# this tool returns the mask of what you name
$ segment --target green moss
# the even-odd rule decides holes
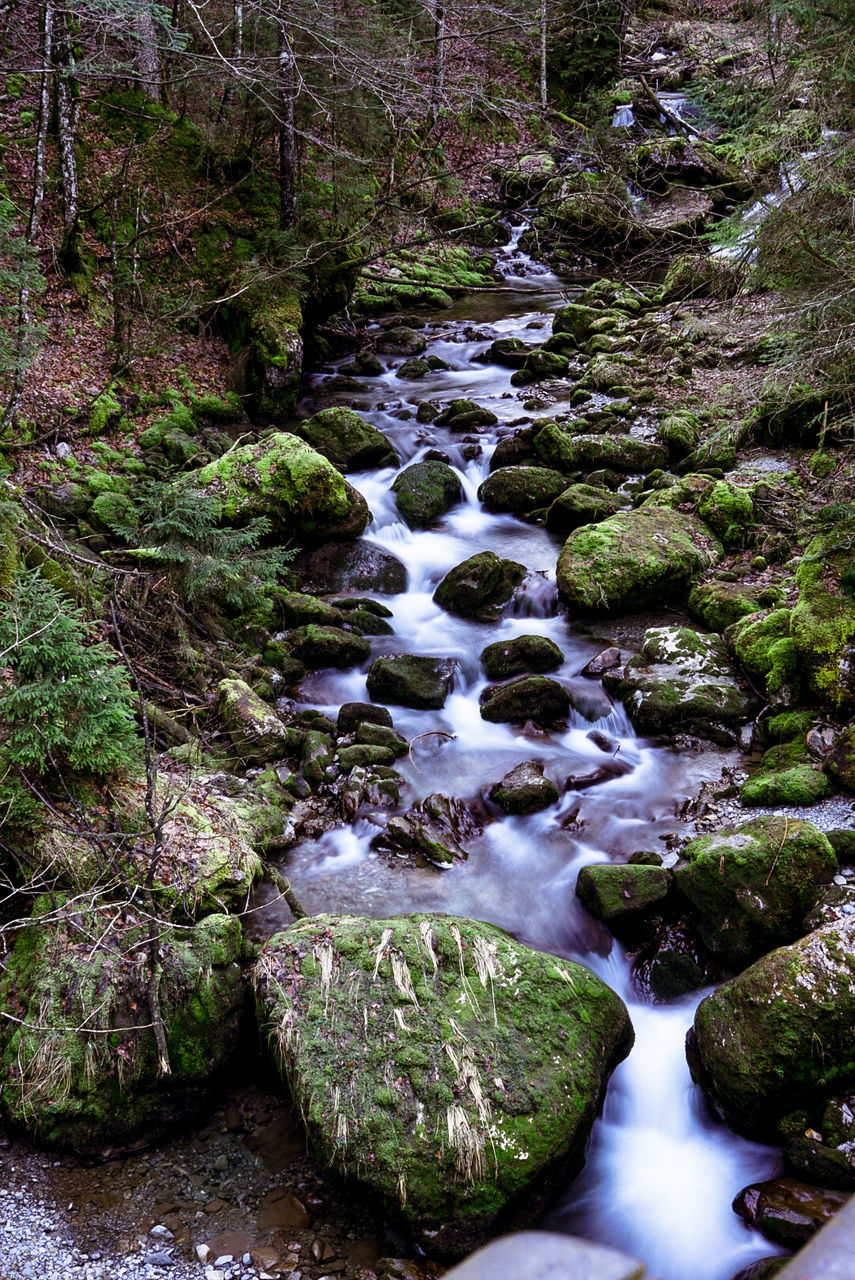
[[[721,479],[708,487],[698,503],[698,514],[723,542],[726,548],[732,549],[744,545],[747,528],[753,520],[753,500],[746,490]]]
[[[89,420],[89,435],[100,436],[122,416],[122,406],[112,390],[108,389],[101,393],[91,405]]]
[[[726,629],[725,640],[747,672],[755,681],[763,685],[774,700],[790,702],[797,700],[801,683],[795,647],[790,635],[790,611],[782,609],[763,614],[750,614]]]
[[[824,704],[836,709],[855,707],[855,679],[850,672],[855,635],[855,602],[842,588],[842,581],[851,564],[851,535],[847,529],[838,542],[834,534],[815,539],[807,548],[796,575],[800,598],[792,614],[791,633],[795,652],[810,694]]]
[[[815,762],[802,738],[774,746],[765,752],[758,769],[743,785],[740,792],[742,803],[749,806],[784,805],[810,806],[830,794],[832,789],[829,778]]]

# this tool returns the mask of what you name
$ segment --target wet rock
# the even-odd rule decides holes
[[[492,723],[523,723],[530,720],[541,726],[551,726],[566,719],[570,706],[570,696],[566,689],[556,681],[541,675],[519,677],[505,684],[490,686],[483,691],[480,700],[480,713],[482,718]]]
[[[316,789],[321,786],[325,779],[327,770],[332,762],[332,739],[328,734],[316,729],[309,729],[305,735],[301,755],[303,776],[312,788]]]
[[[574,607],[592,612],[638,610],[679,601],[696,575],[718,556],[717,545],[695,517],[660,507],[644,505],[636,509],[619,513],[596,525],[583,527],[570,535],[558,558],[557,577],[560,596]]]
[[[702,1001],[697,1010],[689,1048],[693,1076],[733,1129],[761,1140],[773,1140],[778,1122],[798,1108],[810,1111],[828,1097],[855,1090],[855,1050],[851,1030],[855,1017],[855,921],[850,920],[818,929],[796,943],[771,952]]]
[[[609,691],[624,702],[634,726],[643,733],[659,733],[681,729],[726,745],[738,740],[739,728],[755,714],[757,703],[738,678],[730,662],[723,641],[715,636],[703,636],[686,627],[660,627],[647,630],[640,651],[622,669],[604,673],[604,684]]]
[[[0,977],[0,1008],[19,1012],[20,1024],[4,1019],[0,1028],[0,1112],[5,1122],[45,1143],[92,1155],[140,1136],[165,1135],[208,1103],[217,1075],[232,1058],[240,1039],[244,992],[240,969],[241,927],[238,918],[212,914],[190,928],[158,926],[158,989],[170,1074],[160,1072],[158,1044],[149,1017],[147,927],[130,914],[122,920],[111,903],[80,913],[78,899],[50,906],[49,918],[41,919],[40,908],[17,934]]]
[[[572,434],[551,422],[537,434],[534,440],[535,453],[545,466],[566,473],[606,468],[623,473],[646,473],[667,464],[667,453],[663,446],[626,435],[599,434],[585,435]]]
[[[481,827],[468,804],[460,799],[435,793],[421,800],[403,815],[390,818],[378,842],[387,848],[398,849],[441,866],[464,860],[468,855],[464,844],[481,833]]]
[[[372,636],[387,635],[394,635],[394,628],[386,619],[377,615],[373,610],[358,608],[348,613],[348,622],[359,634]]]
[[[667,947],[661,947],[650,964],[648,975],[649,990],[655,999],[666,1001],[679,998],[692,992],[705,985],[706,979],[705,971],[693,956],[684,951],[680,951]]]
[[[379,335],[376,345],[378,351],[387,354],[417,356],[424,352],[428,343],[425,337],[405,324],[386,329]]]
[[[550,506],[546,518],[546,528],[552,532],[565,535],[584,525],[601,521],[630,506],[632,501],[624,495],[612,492],[604,487],[584,484],[567,486]]]
[[[855,916],[855,883],[849,880],[844,884],[831,884],[825,888],[812,908],[805,917],[803,924],[804,930],[808,932],[828,924],[837,923]]]
[[[615,928],[664,903],[670,891],[672,873],[661,867],[641,865],[599,863],[583,867],[577,879],[576,892],[584,906],[594,917]]]
[[[302,1111],[320,1159],[384,1202],[433,1253],[461,1255],[515,1222],[510,1203],[530,1216],[532,1192],[540,1200],[556,1180],[581,1165],[588,1136],[610,1072],[627,1051],[633,1037],[624,1003],[584,967],[527,949],[493,926],[451,917],[421,915],[381,920],[327,916],[301,921],[264,946],[254,973],[260,1013],[276,1066]],[[466,1031],[447,1051],[449,1018]]]
[[[740,789],[740,799],[745,806],[776,806],[785,805],[809,806],[831,794],[832,787],[828,777],[822,770],[821,764],[816,761],[803,739],[777,745],[765,752],[757,769]]]
[[[494,340],[486,354],[486,359],[498,365],[514,369],[522,368],[532,348],[518,338],[501,338]]]
[[[543,766],[541,762],[525,762],[517,766],[490,789],[490,797],[506,814],[530,814],[546,808],[557,802],[559,795],[557,787],[548,779],[544,777]]]
[[[849,1198],[845,1193],[817,1187],[786,1176],[745,1187],[733,1201],[733,1210],[749,1224],[774,1243],[795,1247],[807,1240],[839,1211]]]
[[[396,807],[400,802],[400,796],[403,780],[400,774],[390,767],[378,765],[352,767],[342,789],[340,808],[344,821],[352,821],[363,806],[376,809]]]
[[[611,760],[595,765],[581,772],[570,773],[565,782],[565,791],[571,791],[585,790],[614,778],[623,776],[632,771],[632,765],[611,751]]]
[[[434,602],[448,612],[460,617],[487,622],[496,621],[526,575],[526,568],[519,563],[501,558],[491,551],[485,551],[474,555],[451,570],[438,585],[433,596]]]
[[[339,709],[336,727],[339,735],[344,735],[352,733],[362,724],[367,723],[382,726],[392,727],[393,723],[391,715],[385,707],[375,705],[371,703],[348,702],[342,704]]]
[[[855,1188],[855,1127],[853,1123],[855,1098],[849,1096],[830,1099],[817,1120],[818,1132],[811,1116],[805,1111],[796,1112],[783,1118],[778,1127],[779,1139],[784,1144],[784,1153],[789,1169],[815,1186],[850,1192]]]
[[[371,647],[369,641],[352,631],[346,631],[339,627],[310,625],[294,629],[288,638],[289,649],[309,669],[331,668],[346,669],[361,664],[370,656]]]
[[[791,610],[780,608],[771,612],[749,614],[727,628],[724,634],[725,642],[756,685],[766,692],[772,705],[778,709],[798,702],[801,684],[794,645],[790,635]]]
[[[558,472],[541,466],[504,466],[490,474],[478,489],[478,497],[488,511],[526,514],[549,507],[566,488],[566,478]]]
[[[824,834],[808,822],[767,815],[743,825],[695,838],[682,851],[687,862],[674,870],[674,886],[699,911],[699,934],[712,953],[731,969],[738,970],[773,947],[792,941],[802,934],[802,921],[837,870],[837,860]]]
[[[601,677],[606,671],[611,671],[620,666],[621,658],[621,650],[615,646],[611,646],[594,657],[582,668],[581,675],[587,677]],[[596,742],[594,735],[595,730],[587,736]]]
[[[524,363],[511,377],[511,384],[515,386],[523,386],[533,382],[553,378],[563,378],[568,374],[570,363],[568,357],[558,352],[541,349],[534,349],[529,352]]]
[[[403,380],[418,380],[424,377],[430,372],[431,368],[427,361],[419,358],[411,358],[403,362],[396,372],[396,377]]]
[[[270,760],[279,759],[295,746],[295,734],[274,711],[244,681],[227,679],[220,682],[217,689],[217,709],[237,754],[247,763],[263,763]]]
[[[479,427],[495,425],[498,421],[497,416],[488,409],[469,399],[454,399],[439,414],[434,421],[437,426],[446,427],[453,432],[466,432]]]
[[[593,729],[585,736],[591,741],[602,751],[610,755],[614,755],[619,749],[619,742],[600,730]]]
[[[728,582],[715,579],[697,584],[690,593],[688,603],[689,612],[707,628],[720,634],[729,626],[746,616],[781,603],[784,597],[781,589],[773,586],[757,587],[741,582]]]
[[[370,665],[367,678],[368,695],[375,701],[419,709],[439,709],[443,707],[453,684],[457,660],[449,658],[408,655],[379,657]]]
[[[443,515],[460,499],[461,493],[460,479],[451,467],[442,462],[426,460],[407,467],[396,478],[392,486],[399,512],[410,528],[424,528]]]
[[[522,464],[533,460],[534,452],[529,430],[525,429],[499,440],[490,458],[489,467],[490,473],[503,468]]]
[[[331,407],[298,424],[297,433],[342,472],[354,472],[399,464],[398,455],[386,437],[352,410],[344,407]]]
[[[276,595],[276,604],[284,626],[288,628],[297,628],[312,624],[328,627],[340,627],[344,620],[343,612],[330,602],[319,599],[314,595],[293,591],[283,592]]]
[[[344,591],[369,591],[379,594],[393,595],[407,591],[407,572],[405,566],[395,556],[374,544],[367,542],[352,544],[344,542],[330,542],[297,557],[294,563],[295,570],[302,578],[306,589],[322,594],[334,594]]]
[[[261,1203],[257,1220],[257,1226],[260,1231],[275,1230],[298,1230],[306,1228],[310,1225],[310,1218],[305,1206],[293,1193],[284,1188],[277,1188],[266,1195]]]
[[[642,1263],[610,1248],[571,1237],[539,1230],[521,1232],[500,1238],[478,1251],[448,1274],[448,1280],[645,1280],[648,1274]]]
[[[481,652],[480,659],[485,673],[490,680],[502,680],[525,673],[541,673],[555,669],[564,662],[564,655],[558,646],[548,637],[536,635],[521,635],[507,641],[499,641],[489,645]]]

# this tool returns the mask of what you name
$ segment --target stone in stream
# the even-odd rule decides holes
[[[596,655],[582,668],[581,675],[587,677],[600,677],[605,673],[613,670],[621,664],[621,650],[615,646],[611,646]],[[592,734],[587,735],[596,741]]]
[[[526,514],[549,507],[566,487],[566,477],[556,471],[540,466],[506,466],[490,473],[478,488],[478,497],[488,511]]]
[[[752,1227],[774,1243],[796,1248],[806,1241],[835,1216],[849,1199],[848,1194],[815,1186],[790,1177],[781,1177],[744,1187],[733,1200],[734,1211]]]
[[[556,669],[564,662],[564,655],[556,643],[547,637],[538,635],[521,635],[507,641],[497,641],[485,647],[480,656],[484,672],[490,680],[502,680],[525,673],[541,673]]]
[[[400,464],[398,456],[387,438],[352,409],[341,407],[329,407],[297,425],[296,432],[342,472],[354,472]]]
[[[374,701],[418,709],[442,709],[451,690],[457,664],[455,659],[404,654],[379,657],[370,666],[367,677],[367,692]]]
[[[426,350],[427,344],[426,338],[407,325],[396,325],[382,332],[377,339],[376,346],[381,353],[411,356],[418,356]]]
[[[331,541],[298,556],[293,563],[294,570],[301,578],[305,589],[322,594],[335,594],[348,591],[369,591],[379,594],[393,595],[403,593],[407,587],[407,572],[403,563],[396,557],[375,544],[362,541],[355,543]]]
[[[646,504],[638,508],[619,513],[598,524],[585,526],[570,535],[558,558],[557,575],[559,594],[570,605],[588,612],[634,611],[681,601],[695,576],[717,559],[720,549],[703,524],[693,516],[658,505]]]
[[[583,867],[577,879],[576,892],[581,902],[594,917],[615,928],[663,904],[670,891],[672,874],[663,867],[639,864],[619,864],[599,863]]]
[[[575,529],[587,524],[599,522],[630,506],[632,501],[623,494],[615,493],[603,487],[586,484],[577,484],[564,488],[548,509],[546,517],[546,528],[551,532],[566,535]]]
[[[488,470],[490,473],[503,468],[519,465],[533,460],[533,445],[531,441],[531,428],[524,428],[514,432],[513,436],[505,436],[499,440],[490,458]]]
[[[511,384],[515,386],[524,386],[533,382],[553,378],[561,378],[567,376],[570,366],[569,357],[557,352],[536,348],[530,351],[523,364],[511,377]]]
[[[461,487],[459,478],[450,466],[440,461],[424,460],[405,468],[396,478],[392,486],[399,512],[410,528],[426,528],[434,520],[443,515],[461,498]]]
[[[275,710],[262,700],[245,681],[234,679],[224,679],[217,686],[217,710],[226,728],[236,753],[248,764],[257,764],[281,758],[297,744],[298,736],[280,717]]]
[[[435,426],[446,427],[453,432],[466,432],[478,427],[495,425],[498,421],[498,417],[494,413],[470,399],[454,399],[439,414],[435,420]]]
[[[465,860],[468,855],[465,843],[479,835],[482,828],[470,805],[460,799],[435,793],[419,801],[405,814],[391,818],[383,831],[376,839],[378,845],[421,857],[430,862],[442,866]]]
[[[392,728],[393,723],[391,715],[386,708],[369,703],[348,702],[340,705],[336,727],[339,735],[349,734],[355,731],[360,724],[368,723]]]
[[[433,596],[434,603],[454,615],[475,621],[490,622],[498,618],[527,573],[525,565],[501,558],[491,551],[478,553],[450,570],[437,586]]]
[[[681,730],[727,745],[738,741],[740,727],[748,722],[758,710],[757,699],[749,693],[733,668],[723,641],[717,636],[701,635],[687,627],[657,627],[646,630],[640,651],[624,667],[604,673],[604,686],[624,703],[633,725],[639,732],[654,734]]]
[[[632,1030],[624,1003],[583,966],[528,949],[495,927],[451,916],[414,915],[381,920],[326,915],[302,920],[263,945],[253,974],[260,1018],[276,1068],[300,1110],[320,1160],[381,1201],[434,1256],[461,1255],[534,1213],[558,1184],[582,1167],[587,1140],[610,1074],[632,1045]]]
[[[756,819],[741,826],[703,835],[689,842],[683,851],[685,862],[674,870],[674,886],[697,909],[700,936],[716,957],[734,971],[740,969],[774,947],[794,940],[804,932],[802,922],[838,869],[837,859],[825,835],[809,822],[772,815]]]
[[[547,808],[559,799],[559,790],[552,781],[545,777],[542,763],[533,761],[521,763],[513,769],[498,783],[490,789],[490,798],[507,814],[530,814]]]
[[[483,719],[495,723],[524,723],[530,720],[543,727],[549,727],[566,719],[570,708],[570,696],[567,690],[555,680],[539,675],[519,677],[505,684],[489,686],[482,693],[480,699],[480,714]]]
[[[84,912],[78,897],[51,906],[44,897],[28,923],[19,929],[0,976],[0,1008],[15,1012],[23,1021],[0,1020],[0,1109],[4,1122],[45,1143],[92,1155],[137,1138],[168,1134],[209,1102],[218,1072],[226,1066],[238,1047],[246,993],[241,976],[241,923],[235,916],[211,915],[189,928],[157,927],[158,993],[170,1073],[162,1074],[149,1005],[150,968],[147,926],[110,903],[93,901]],[[39,916],[50,905],[46,919]]]
[[[329,627],[340,627],[344,620],[343,612],[331,602],[320,599],[313,595],[295,591],[283,591],[275,596],[275,603],[284,628],[298,628],[311,624]]]
[[[501,338],[493,341],[483,359],[501,366],[518,369],[524,365],[532,348],[518,338]]]
[[[300,659],[308,669],[332,668],[345,669],[361,664],[370,656],[370,641],[352,631],[346,631],[338,627],[309,624],[292,631],[287,639],[291,653]]]
[[[667,464],[667,452],[663,446],[622,434],[618,435],[607,434],[575,435],[564,430],[555,423],[549,423],[534,437],[534,449],[542,464],[564,473],[595,470],[604,468],[627,473],[646,473]]]

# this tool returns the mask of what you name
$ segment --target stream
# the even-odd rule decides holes
[[[362,380],[361,392],[331,390],[335,367],[316,374],[303,413],[336,403],[353,407],[388,436],[406,466],[436,449],[446,455],[460,477],[464,497],[433,530],[413,532],[400,520],[391,490],[395,468],[347,477],[367,498],[374,519],[363,536],[399,558],[408,570],[408,590],[386,598],[395,635],[374,639],[371,655],[402,652],[458,658],[455,688],[440,712],[391,708],[398,732],[418,741],[399,767],[407,782],[405,804],[436,791],[474,801],[523,760],[539,760],[562,795],[546,812],[492,822],[471,846],[467,862],[440,871],[372,851],[371,844],[389,811],[364,812],[353,822],[291,848],[283,867],[308,912],[339,912],[381,917],[404,912],[443,911],[498,924],[529,945],[586,964],[626,999],[636,1034],[635,1049],[614,1074],[591,1141],[586,1168],[553,1209],[547,1227],[611,1244],[643,1259],[659,1280],[727,1280],[752,1261],[776,1251],[732,1213],[731,1200],[746,1183],[773,1175],[779,1153],[739,1139],[711,1117],[685,1066],[684,1038],[702,993],[668,1004],[646,1004],[634,987],[629,965],[619,944],[583,910],[574,893],[578,872],[587,862],[623,861],[636,850],[657,849],[670,865],[673,835],[691,830],[680,815],[705,782],[716,782],[734,755],[712,747],[696,752],[637,738],[622,706],[613,704],[599,681],[579,674],[587,661],[612,642],[630,648],[634,634],[574,620],[558,602],[554,573],[560,543],[542,528],[483,510],[476,496],[497,440],[545,409],[524,411],[533,389],[512,387],[511,371],[483,360],[492,341],[502,336],[540,342],[550,333],[552,315],[580,286],[564,282],[520,252],[518,226],[500,257],[501,287],[466,299],[427,321],[427,354],[439,356],[449,367],[413,383],[394,376],[404,356],[381,356],[383,374]],[[530,633],[551,637],[566,656],[554,677],[570,688],[589,719],[572,710],[566,730],[525,732],[518,726],[487,724],[479,715],[479,695],[486,685],[478,655],[488,643]],[[513,607],[498,623],[483,625],[451,617],[431,601],[435,586],[450,568],[483,549],[524,563],[531,573]],[[465,395],[495,412],[499,424],[464,439],[415,420],[415,406],[424,399],[439,404]],[[341,702],[368,700],[364,670],[311,673],[301,686],[299,706],[317,708],[335,718]],[[603,764],[603,752],[588,736],[595,728],[615,739],[622,768],[598,783],[564,792],[568,777],[589,774]],[[264,936],[288,922],[287,908],[278,903],[257,911],[254,932]]]

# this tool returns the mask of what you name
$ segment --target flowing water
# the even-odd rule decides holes
[[[417,741],[400,767],[408,782],[406,802],[436,791],[477,802],[490,786],[521,761],[539,760],[564,796],[543,814],[495,820],[471,846],[468,861],[442,871],[373,852],[370,845],[386,815],[374,811],[290,850],[285,869],[306,909],[382,916],[432,909],[491,921],[533,946],[587,964],[627,1000],[636,1034],[636,1047],[615,1074],[592,1137],[587,1166],[551,1214],[550,1227],[610,1243],[641,1257],[661,1280],[726,1280],[747,1263],[774,1250],[744,1227],[729,1205],[745,1183],[772,1174],[777,1154],[737,1138],[711,1119],[685,1065],[684,1039],[699,997],[657,1007],[641,1001],[622,950],[577,902],[574,883],[583,864],[625,858],[638,849],[668,850],[671,837],[685,828],[680,814],[705,781],[717,780],[730,758],[725,751],[679,751],[637,738],[621,705],[614,705],[600,683],[579,674],[587,661],[611,641],[607,621],[593,631],[567,615],[557,600],[554,573],[559,543],[540,527],[484,511],[476,496],[497,440],[530,416],[521,403],[531,392],[511,387],[511,372],[484,360],[489,344],[499,336],[544,341],[554,312],[568,296],[563,282],[520,252],[518,227],[499,262],[504,287],[463,301],[428,324],[428,353],[441,356],[450,368],[412,384],[394,376],[404,357],[384,355],[382,376],[364,380],[360,393],[329,390],[333,368],[316,376],[305,412],[333,403],[349,403],[390,437],[406,466],[436,448],[446,454],[460,477],[463,497],[434,530],[412,531],[400,520],[390,489],[396,469],[348,477],[366,497],[374,518],[364,536],[404,561],[409,589],[384,600],[392,610],[395,635],[374,640],[371,656],[392,652],[454,656],[460,662],[455,686],[442,711],[391,710],[400,733]],[[479,715],[478,696],[486,684],[478,656],[488,643],[527,633],[549,636],[565,654],[565,664],[553,675],[571,689],[588,718],[574,711],[565,730],[525,735],[519,727],[487,724]],[[513,609],[498,624],[482,625],[453,618],[433,603],[432,593],[445,572],[470,555],[488,549],[527,565],[530,574]],[[469,396],[497,413],[499,425],[464,439],[413,420],[419,400],[442,401]],[[367,700],[365,671],[326,671],[308,676],[301,688],[300,703],[336,715],[341,702]],[[268,933],[285,921],[281,906],[262,909],[255,927]],[[564,791],[568,778],[592,774],[606,764],[610,770],[598,783]],[[595,727],[613,739],[608,755],[588,736]]]

